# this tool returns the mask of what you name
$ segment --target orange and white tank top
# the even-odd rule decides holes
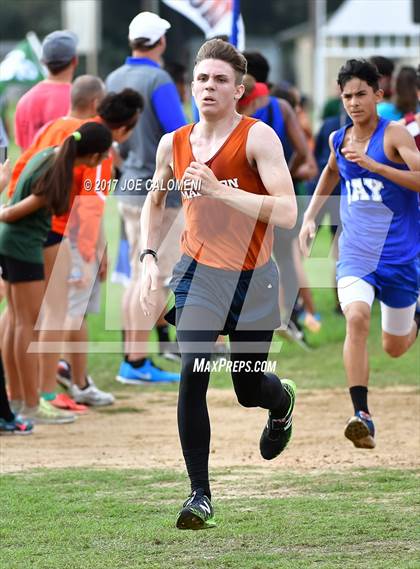
[[[236,209],[208,196],[202,196],[191,185],[181,190],[185,219],[185,227],[181,239],[181,250],[202,264],[220,269],[237,271],[254,269],[267,263],[271,256],[273,240],[273,226],[254,219]],[[245,153],[249,129],[258,121],[248,117],[243,117],[239,123],[216,153],[206,164],[214,173],[217,179],[226,186],[226,191],[235,191],[235,187],[247,192],[262,195],[268,194],[257,171],[250,166]],[[190,136],[195,124],[190,124],[175,131],[173,139],[173,166],[178,188],[185,170],[194,159],[190,140]]]

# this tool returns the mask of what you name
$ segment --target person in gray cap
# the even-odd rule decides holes
[[[48,69],[48,75],[46,79],[37,84],[24,94],[17,104],[15,118],[15,131],[16,141],[23,151],[29,147],[39,129],[45,124],[50,121],[66,115],[69,111],[71,83],[78,63],[77,52],[77,36],[69,31],[54,31],[46,36],[42,44],[42,61]]]
[[[111,73],[106,80],[106,89],[117,92],[128,87],[138,91],[145,101],[144,111],[130,138],[121,149],[126,158],[122,167],[122,176],[116,191],[130,249],[130,283],[125,294],[123,304],[123,317],[125,333],[125,358],[120,367],[117,377],[119,382],[134,384],[175,381],[179,380],[179,375],[159,369],[140,348],[148,342],[149,332],[139,303],[140,291],[140,249],[140,215],[155,169],[157,147],[162,136],[186,124],[185,118],[176,86],[168,73],[160,67],[161,58],[166,48],[165,34],[170,27],[170,23],[152,12],[140,12],[129,24],[129,44],[132,52],[123,65]],[[179,192],[173,191],[168,196],[161,234],[164,244],[160,251],[160,259],[163,269],[159,286],[161,310],[164,310],[168,293],[165,282],[171,276],[172,268],[179,256],[179,238],[183,224]],[[157,330],[160,343],[168,345],[168,327],[161,317]],[[176,354],[168,353],[164,356],[175,358]],[[170,238],[166,238],[170,230]]]

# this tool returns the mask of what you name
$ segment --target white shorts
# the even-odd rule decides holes
[[[375,290],[373,286],[359,277],[346,276],[339,279],[337,285],[338,296],[343,313],[348,305],[354,302],[365,302],[371,307],[375,297]],[[397,336],[405,336],[409,334],[413,326],[416,303],[404,308],[392,308],[380,301],[381,311],[382,330],[389,334]]]

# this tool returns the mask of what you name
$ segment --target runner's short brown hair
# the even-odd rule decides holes
[[[197,65],[206,59],[216,59],[224,61],[230,65],[234,69],[237,84],[241,84],[244,76],[247,70],[247,62],[244,56],[231,44],[221,39],[211,39],[203,44],[196,55],[195,65]]]

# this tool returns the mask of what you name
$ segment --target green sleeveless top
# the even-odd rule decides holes
[[[51,213],[45,208],[41,208],[15,222],[11,223],[0,222],[0,254],[8,256],[26,262],[43,264],[43,246],[51,226]],[[22,172],[19,178],[14,192],[9,204],[14,205],[30,195],[32,184],[51,166],[54,159],[54,148],[50,147],[34,155]]]

